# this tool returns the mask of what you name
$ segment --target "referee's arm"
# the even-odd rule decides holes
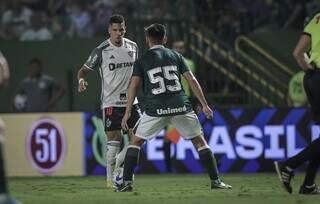
[[[311,38],[309,35],[305,34],[303,34],[300,38],[293,52],[293,55],[300,67],[305,71],[313,68],[311,65],[307,63],[305,58],[304,55],[308,50],[311,44]]]

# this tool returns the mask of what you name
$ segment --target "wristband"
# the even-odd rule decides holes
[[[80,78],[78,82],[80,84],[83,80],[84,82],[84,78]]]

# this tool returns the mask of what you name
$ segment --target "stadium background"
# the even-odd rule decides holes
[[[205,120],[203,115],[199,115],[206,138],[218,158],[220,171],[224,173],[234,173],[273,172],[272,161],[286,158],[296,153],[311,140],[320,136],[320,127],[313,124],[307,106],[296,108],[287,103],[288,88],[289,80],[300,70],[291,54],[301,32],[305,19],[319,8],[319,0],[292,1],[272,0],[177,0],[173,1],[141,0],[61,0],[57,1],[17,0],[18,4],[27,8],[41,19],[42,25],[52,33],[52,39],[43,41],[20,41],[20,36],[7,32],[3,18],[15,1],[6,0],[0,2],[0,49],[10,64],[11,77],[9,86],[0,92],[0,113],[7,126],[5,157],[8,176],[65,176],[104,175],[102,147],[104,143],[99,110],[100,81],[98,73],[89,74],[88,81],[90,86],[88,91],[80,95],[77,91],[76,73],[88,57],[89,52],[104,39],[106,22],[111,13],[119,13],[125,15],[127,30],[126,37],[137,42],[141,54],[146,50],[143,27],[151,23],[158,22],[167,25],[169,39],[168,48],[177,40],[184,40],[187,50],[186,56],[195,62],[197,78],[202,86],[209,103],[217,110],[212,121]],[[13,99],[17,89],[17,85],[27,73],[27,66],[30,58],[39,57],[44,63],[44,72],[52,76],[66,87],[67,92],[50,113],[17,113],[13,108]],[[162,149],[164,130],[156,139],[147,143],[143,150],[139,166],[136,172],[140,174],[151,174],[165,173]],[[189,142],[180,141],[172,146],[174,173],[204,173]],[[34,144],[37,128],[48,130],[41,143]],[[52,129],[56,130],[54,144],[49,136]],[[40,162],[36,152],[40,152],[43,158]],[[76,16],[81,16],[86,19],[79,20]],[[47,151],[48,157],[42,155]]]

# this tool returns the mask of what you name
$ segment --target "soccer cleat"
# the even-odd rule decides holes
[[[122,184],[122,185],[117,188],[116,192],[132,192],[133,190],[132,183],[123,184],[125,183]]]
[[[211,189],[232,189],[232,186],[221,181],[220,179],[215,179],[217,180],[213,180],[211,183]]]
[[[315,184],[309,187],[305,186],[301,186],[299,192],[299,194],[311,195],[315,195],[320,194],[320,188]]]
[[[283,187],[284,187],[287,192],[291,194],[292,192],[292,187],[290,183],[292,178],[294,177],[294,173],[291,169],[291,171],[285,166],[284,166],[280,163],[276,161],[274,163],[276,171],[281,182]]]
[[[106,182],[106,188],[109,189],[116,189],[116,187],[113,182],[112,180],[107,179]]]

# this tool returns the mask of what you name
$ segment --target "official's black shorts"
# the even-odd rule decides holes
[[[318,68],[313,69],[315,70],[308,70],[305,75],[304,78],[304,86],[306,94],[312,110],[313,118],[316,123],[320,124],[320,69]]]
[[[120,130],[122,129],[121,124],[122,119],[124,115],[126,108],[124,107],[108,107],[103,109],[103,118],[105,131],[111,131]],[[134,105],[132,109],[130,119],[129,117],[128,124],[129,128],[133,128],[135,124],[136,124],[140,117],[140,110],[138,105]]]

